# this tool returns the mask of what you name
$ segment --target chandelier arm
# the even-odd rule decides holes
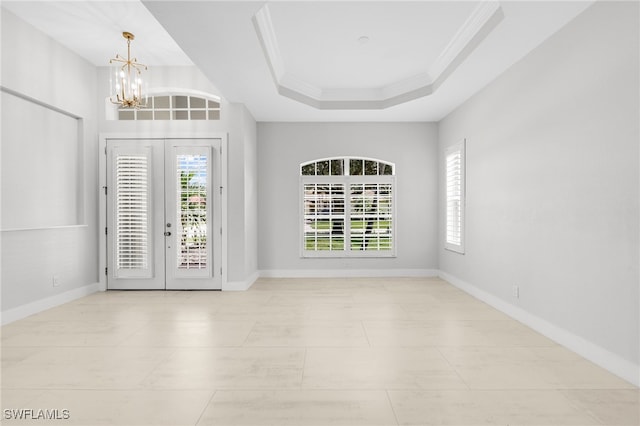
[[[127,61],[127,60],[120,58],[112,58],[111,60],[110,58],[110,63],[116,62],[121,63],[125,63],[126,65]]]

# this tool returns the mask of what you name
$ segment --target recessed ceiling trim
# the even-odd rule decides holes
[[[323,95],[322,89],[303,80],[294,75],[289,73],[283,72],[283,73],[279,80],[276,81],[276,85],[281,85],[305,95],[313,98],[320,99]]]
[[[491,0],[481,1],[443,50],[429,69],[419,74],[382,87],[360,88],[327,88],[319,87],[287,71],[281,53],[268,4],[264,5],[253,17],[254,27],[277,90],[279,94],[319,109],[383,109],[432,94],[496,26],[504,18],[499,1]]]
[[[266,4],[253,16],[253,23],[260,40],[262,48],[267,59],[268,64],[273,77],[276,82],[280,81],[285,75],[285,69],[280,50],[275,33],[268,5]]]
[[[382,88],[382,94],[385,99],[392,98],[431,86],[433,83],[434,79],[430,73],[426,72],[395,82]]]
[[[428,71],[435,81],[442,75],[449,69],[463,53],[467,47],[471,45],[475,39],[482,35],[482,38],[488,34],[503,17],[499,1],[485,0],[479,4],[465,22],[459,29],[431,66]],[[499,19],[491,19],[495,17]]]

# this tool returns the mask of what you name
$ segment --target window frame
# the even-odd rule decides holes
[[[187,94],[155,94],[147,96],[147,104],[137,109],[119,107],[117,110],[117,121],[219,121],[221,108],[219,98],[215,100],[213,96],[206,97]],[[166,98],[166,105],[157,105],[161,98]],[[192,105],[197,101],[202,101],[205,106],[196,106]],[[130,115],[130,118],[123,118],[124,115]],[[147,114],[150,118],[141,118]],[[204,114],[202,118],[196,116]]]
[[[362,157],[331,157],[318,159],[301,163],[299,169],[300,176],[299,187],[300,195],[299,202],[300,258],[389,258],[396,257],[397,247],[397,240],[396,187],[395,164],[378,159]],[[352,208],[351,204],[352,194],[352,185],[363,185],[369,184],[390,185],[391,189],[390,199],[391,205],[390,213],[391,221],[390,237],[391,248],[387,250],[359,250],[351,249],[352,237],[351,228]],[[343,248],[332,250],[307,250],[306,234],[305,229],[306,222],[305,213],[305,195],[306,185],[343,185],[343,228],[342,232]],[[351,160],[374,161],[391,167],[391,174],[375,175],[350,175],[350,167],[345,167]],[[342,175],[302,175],[303,167],[309,165],[332,160],[343,160]],[[381,168],[378,164],[378,174]]]
[[[465,254],[465,239],[466,193],[466,139],[465,139],[446,148],[444,157],[444,247],[446,250],[460,254]],[[455,241],[450,235],[450,217],[456,217],[459,225],[456,230],[458,235],[458,241]],[[452,174],[455,174],[459,185],[454,189],[460,194],[456,197],[450,195],[450,189],[453,184],[450,180]],[[450,157],[454,155],[459,155],[459,164],[457,172],[451,169]],[[457,211],[453,211],[454,207],[450,202],[450,198],[457,198]]]
[[[127,122],[186,122],[219,122],[222,118],[222,100],[220,96],[203,91],[173,88],[158,88],[151,90],[147,93],[147,105],[138,109],[124,108],[111,102],[109,97],[105,98],[105,118],[110,121]],[[166,105],[157,106],[154,99],[168,97]],[[204,105],[192,105],[192,99],[199,101],[204,101]],[[176,104],[177,98],[185,98],[186,104]],[[151,118],[139,118],[139,114],[146,117]],[[204,118],[196,117],[204,114]]]

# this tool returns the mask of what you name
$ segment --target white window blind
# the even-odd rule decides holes
[[[149,204],[150,200],[149,191],[149,158],[145,155],[117,155],[116,160],[116,263],[120,277],[126,271],[149,271],[149,241]]]
[[[176,158],[177,164],[177,198],[178,206],[176,207],[179,238],[179,250],[176,250],[177,260],[177,268],[182,269],[206,269],[208,265],[208,237],[207,233],[208,227],[207,207],[208,197],[207,187],[208,177],[208,159],[206,155],[178,154]]]
[[[345,184],[318,183],[306,183],[304,187],[304,249],[314,251],[344,251],[345,192]]]
[[[306,257],[347,257],[351,256],[366,257],[387,257],[395,255],[394,233],[395,227],[394,208],[394,164],[372,159],[342,157],[316,160],[300,165],[302,196],[302,255]]]
[[[464,182],[465,170],[465,146],[464,141],[450,147],[446,150],[445,161],[446,185],[446,233],[445,246],[447,249],[461,253],[464,253],[464,220],[465,188]]]
[[[350,249],[362,251],[379,251],[390,250],[393,246],[393,218],[392,185],[387,183],[356,183],[350,185]]]

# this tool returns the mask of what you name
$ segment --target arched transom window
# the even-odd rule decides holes
[[[300,164],[301,194],[301,226],[302,232],[301,251],[303,257],[389,257],[395,255],[395,164],[375,159],[350,157],[340,157],[314,160]]]
[[[146,105],[139,109],[123,108],[119,108],[117,112],[117,120],[220,120],[220,99],[216,97],[197,96],[186,94],[162,94],[148,97]]]
[[[306,176],[337,176],[350,175],[354,176],[361,175],[371,176],[382,175],[394,175],[394,165],[390,163],[372,159],[345,157],[340,158],[331,158],[311,161],[301,165],[301,175]]]

